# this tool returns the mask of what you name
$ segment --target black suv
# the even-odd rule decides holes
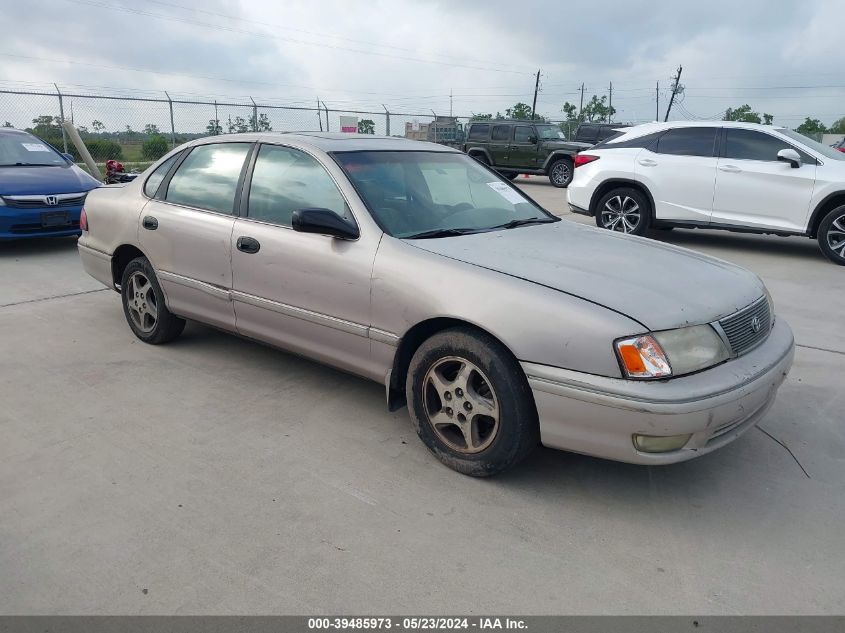
[[[575,141],[592,145],[599,143],[616,134],[616,130],[622,128],[630,127],[630,124],[614,123],[581,123],[577,129],[575,135]]]
[[[557,125],[531,121],[494,121],[469,122],[463,150],[469,155],[479,161],[494,168],[504,176],[512,179],[521,174],[547,175],[555,187],[567,187],[572,178],[574,157],[577,152],[591,145],[567,141],[563,133]]]

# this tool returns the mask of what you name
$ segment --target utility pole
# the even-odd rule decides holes
[[[453,95],[451,87],[450,89],[450,96],[449,94],[450,102],[450,108],[449,113],[450,119],[453,115]]]
[[[319,126],[321,133],[323,130],[322,119],[322,115],[320,107],[320,101],[318,96],[317,98],[317,110]]]
[[[584,84],[582,81],[582,85],[580,89],[581,94],[580,98],[579,117],[580,119],[583,110],[584,94]]]
[[[609,100],[608,117],[607,122],[610,122],[612,118],[613,113],[612,102],[612,91],[613,93],[612,80],[609,84]]]
[[[664,122],[668,121],[668,117],[676,95],[683,89],[679,82],[682,71],[682,67],[683,66],[679,65],[676,76],[673,80],[672,85],[672,91],[666,113],[664,118]]]
[[[540,69],[539,68],[536,74],[535,87],[532,105],[532,109],[531,114],[532,120],[535,118],[536,106],[538,90],[539,90]]]
[[[659,81],[657,81],[656,84],[656,112],[655,121],[659,121]]]

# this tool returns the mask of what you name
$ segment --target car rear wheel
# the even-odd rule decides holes
[[[825,256],[833,262],[840,265],[845,265],[845,204],[834,209],[827,214],[820,224],[817,237],[821,249]]]
[[[485,154],[479,152],[479,153],[472,154],[471,157],[473,158],[480,163],[487,166],[491,165]]]
[[[597,226],[614,231],[637,235],[643,235],[649,227],[651,213],[648,201],[640,191],[630,188],[616,188],[607,193],[599,200],[595,214]]]
[[[555,187],[562,188],[567,188],[573,178],[573,165],[572,161],[566,158],[562,158],[557,160],[550,165],[548,174],[551,182]]]
[[[163,293],[151,265],[145,257],[140,257],[131,261],[124,271],[121,282],[121,296],[126,319],[134,334],[142,341],[152,344],[166,343],[178,337],[184,329],[185,320],[173,315],[166,307]]]
[[[461,473],[479,477],[494,475],[516,464],[526,457],[539,443],[539,428],[532,394],[522,369],[511,353],[493,337],[469,328],[455,328],[438,333],[423,343],[412,358],[406,383],[406,393],[410,413],[420,438],[434,455],[444,464]]]

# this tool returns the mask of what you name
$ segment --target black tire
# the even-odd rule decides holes
[[[598,227],[635,235],[644,235],[649,228],[652,214],[650,204],[646,196],[638,190],[628,187],[621,187],[612,190],[603,195],[596,206],[595,215],[596,223]],[[621,208],[627,210],[622,218],[617,210]]]
[[[566,188],[571,183],[573,176],[573,163],[571,159],[565,158],[560,158],[550,164],[548,170],[548,176],[552,185],[558,188]]]
[[[121,281],[121,296],[125,316],[130,328],[139,339],[150,344],[163,344],[171,341],[181,334],[185,326],[185,320],[172,314],[166,307],[164,296],[151,265],[145,257],[138,257],[129,263],[123,273]],[[140,285],[142,277],[149,284]]]
[[[841,205],[828,213],[821,222],[819,226],[817,238],[821,249],[825,256],[831,261],[839,265],[845,265],[845,205]]]
[[[457,472],[476,477],[492,476],[509,468],[526,458],[539,443],[539,425],[533,396],[524,373],[513,355],[498,341],[489,335],[467,327],[458,327],[437,333],[422,344],[412,358],[406,382],[406,393],[409,411],[420,439],[440,461]],[[447,384],[447,389],[452,389],[450,416],[455,412],[455,420],[461,417],[469,402],[476,402],[476,412],[470,414],[469,425],[475,427],[479,445],[477,452],[469,452],[469,442],[463,439],[457,423],[439,424],[436,431],[429,412],[446,404],[433,384],[428,382],[429,374],[449,364],[462,362],[476,367],[469,371],[473,377],[465,382],[466,393],[452,386],[461,384],[457,378]],[[492,404],[497,414],[496,420],[485,416],[478,407],[480,397]],[[457,450],[453,444],[465,443],[464,450]],[[447,409],[439,408],[441,417]],[[456,439],[451,441],[447,439],[449,434]],[[489,391],[484,388],[489,380]]]

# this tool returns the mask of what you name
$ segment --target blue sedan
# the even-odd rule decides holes
[[[98,181],[72,163],[71,156],[61,154],[48,144],[27,132],[11,129],[0,129],[0,240],[29,237],[80,235],[80,215],[87,192],[101,185]]]

